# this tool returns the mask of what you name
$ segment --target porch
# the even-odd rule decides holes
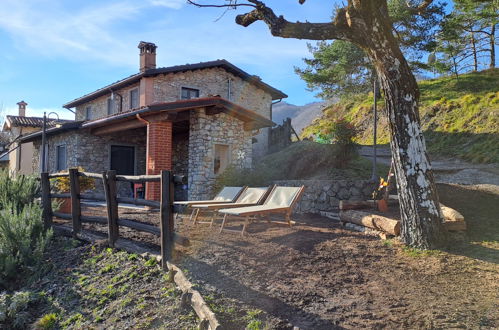
[[[99,173],[112,169],[123,175],[158,175],[162,169],[189,177],[187,186],[177,188],[176,199],[199,199],[208,198],[212,193],[211,188],[218,174],[230,165],[249,168],[252,162],[252,137],[259,128],[272,126],[273,122],[264,117],[220,97],[210,97],[155,104],[130,111],[118,113],[104,118],[80,123],[78,127],[67,129],[63,127],[47,130],[48,140],[48,170],[54,173],[66,167],[82,166],[86,171]],[[158,183],[146,183],[145,199],[159,200],[160,192]],[[133,186],[119,186],[120,195],[131,195]],[[38,153],[40,152],[40,143],[39,139],[34,143]],[[63,146],[66,159],[59,158]],[[38,133],[24,140],[36,140]]]

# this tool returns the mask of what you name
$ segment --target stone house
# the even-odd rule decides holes
[[[6,159],[8,163],[9,172],[15,175],[18,174],[22,174],[26,175],[38,172],[38,170],[33,168],[32,161],[34,153],[34,146],[33,142],[25,142],[21,143],[21,137],[41,130],[43,126],[43,118],[41,117],[26,116],[26,108],[28,104],[23,101],[17,102],[18,108],[18,116],[10,115],[6,115],[2,131],[3,133],[7,135],[9,140],[12,141],[5,152],[1,154],[0,161],[2,163],[2,159]],[[54,127],[56,122],[50,120],[46,122],[48,128]],[[61,122],[65,123],[70,122],[67,120],[57,121],[57,123]]]
[[[118,174],[138,175],[143,174],[157,174],[165,168],[188,176],[188,193],[184,198],[194,199],[207,198],[211,193],[211,187],[216,177],[228,166],[251,167],[253,156],[266,153],[268,143],[268,129],[275,124],[271,120],[271,101],[287,97],[284,93],[263,82],[256,76],[252,76],[225,60],[221,60],[168,67],[156,68],[156,44],[141,42],[138,46],[140,50],[140,68],[139,72],[67,103],[63,106],[68,109],[74,109],[76,121],[47,131],[47,155],[48,170],[52,172],[75,166],[82,166],[86,171],[99,172],[114,168]],[[39,169],[40,133],[34,133],[25,137],[22,141],[34,143],[33,169]],[[146,199],[159,199],[159,184],[149,183],[146,190]]]

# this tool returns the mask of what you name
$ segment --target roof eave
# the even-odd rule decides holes
[[[142,77],[145,74],[141,72],[119,81],[106,86],[95,91],[73,100],[63,105],[63,108],[70,109],[90,101],[107,94],[112,90],[119,89],[135,83],[139,81]]]

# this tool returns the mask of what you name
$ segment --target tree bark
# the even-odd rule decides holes
[[[443,243],[443,237],[441,225],[442,217],[432,171],[426,150],[425,140],[421,129],[418,109],[419,91],[416,81],[391,31],[391,25],[384,15],[388,16],[387,11],[367,6],[362,13],[367,28],[363,29],[365,35],[363,44],[358,46],[363,47],[375,66],[385,95],[385,100],[389,121],[391,137],[391,148],[400,204],[401,218],[402,222],[401,235],[404,242],[410,246],[422,248],[433,248]]]

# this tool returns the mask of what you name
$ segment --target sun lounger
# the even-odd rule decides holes
[[[224,229],[228,215],[245,217],[245,221],[241,233],[243,236],[250,221],[250,217],[268,215],[277,213],[280,214],[284,214],[286,220],[289,226],[293,225],[290,218],[294,205],[298,202],[302,195],[304,190],[304,186],[298,187],[285,187],[278,186],[274,187],[265,201],[262,205],[251,206],[247,207],[233,208],[220,209],[219,212],[224,214],[224,216],[220,232],[224,230],[229,231],[234,231],[232,230]]]
[[[175,201],[174,204],[187,207],[196,204],[196,205],[203,204],[228,203],[235,202],[240,195],[247,187],[224,187],[214,198],[210,200],[190,201]],[[190,218],[192,221],[193,215],[196,210],[193,210],[192,214],[191,214]]]
[[[199,223],[198,218],[201,211],[213,211],[211,221],[201,223],[210,223],[210,226],[212,226],[215,219],[218,209],[233,208],[251,206],[262,204],[272,189],[272,185],[271,187],[247,188],[242,192],[234,203],[223,203],[201,204],[196,204],[189,206],[197,211],[195,216],[193,220],[194,224]]]

